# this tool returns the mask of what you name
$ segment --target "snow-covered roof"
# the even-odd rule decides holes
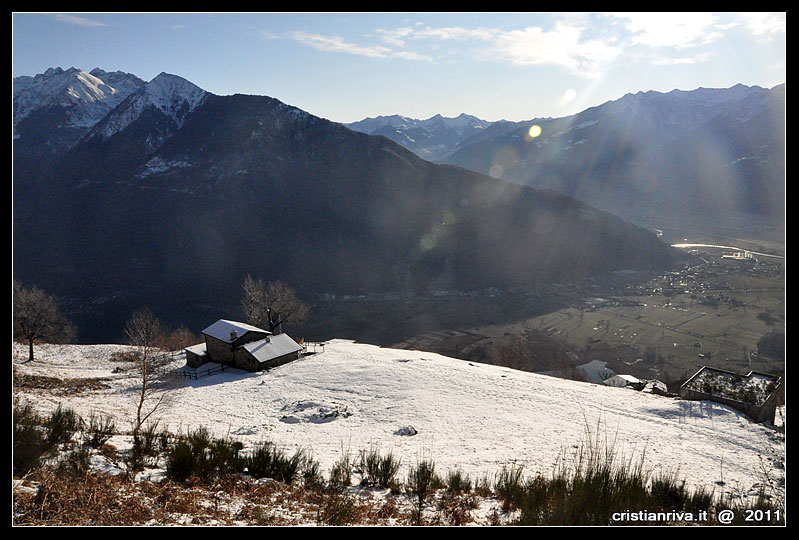
[[[625,375],[617,374],[603,381],[604,384],[609,386],[622,387],[630,384],[634,385],[643,383],[641,380],[631,375]]]
[[[202,334],[218,339],[227,343],[232,343],[231,332],[236,332],[236,338],[243,336],[246,332],[255,332],[269,334],[269,331],[241,322],[220,319],[202,331]]]
[[[303,348],[286,334],[279,334],[260,340],[251,342],[243,345],[243,348],[249,352],[254,358],[260,362],[265,362],[289,354],[299,351]]]
[[[192,353],[199,356],[207,355],[206,344],[207,343],[203,342],[186,348],[184,350]]]

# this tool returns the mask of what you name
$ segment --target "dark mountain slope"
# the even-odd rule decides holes
[[[178,321],[204,310],[225,314],[239,305],[241,283],[246,273],[288,281],[306,296],[326,292],[366,294],[384,291],[425,292],[432,289],[471,290],[487,287],[532,287],[543,282],[577,279],[609,270],[662,268],[674,262],[675,253],[649,232],[565,196],[508,183],[456,167],[433,165],[389,140],[357,133],[264,96],[209,96],[176,127],[154,109],[146,109],[124,129],[107,137],[91,131],[27,196],[18,198],[14,219],[14,274],[57,293],[93,303],[86,323],[109,333],[131,307],[148,305]]]

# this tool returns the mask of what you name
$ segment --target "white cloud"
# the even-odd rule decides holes
[[[55,18],[63,22],[76,25],[90,27],[102,27],[109,26],[105,23],[84,17],[66,14],[56,14]]]
[[[747,27],[754,35],[760,35],[786,32],[786,13],[742,13]]]
[[[530,26],[514,30],[482,27],[472,28],[458,26],[438,27],[417,23],[376,30],[371,44],[358,45],[341,37],[299,32],[290,35],[293,39],[320,50],[344,53],[376,58],[403,58],[408,60],[433,62],[468,53],[471,60],[503,62],[518,66],[553,66],[583,77],[597,77],[630,46],[644,46],[660,50],[675,49],[682,52],[670,57],[664,54],[649,61],[661,65],[692,64],[708,60],[706,56],[698,54],[685,54],[684,50],[719,41],[729,29],[745,25],[754,33],[766,34],[785,29],[785,14],[748,14],[743,23],[740,15],[704,13],[644,12],[640,13],[608,13],[599,16],[620,23],[604,27],[587,26],[590,22],[585,17],[573,16],[558,21],[552,27]],[[458,41],[469,47],[459,51],[446,47],[445,43]]]
[[[382,35],[382,40],[386,43],[397,46],[404,46],[406,37],[415,31],[409,27],[403,27],[390,30],[378,29],[377,32]]]
[[[600,39],[581,40],[582,30],[577,27],[558,23],[552,31],[546,31],[539,27],[529,27],[522,30],[502,32],[494,38],[491,52],[515,65],[527,66],[536,65],[548,65],[562,67],[577,74],[592,76],[601,64],[612,60],[622,53],[622,48]]]
[[[314,34],[303,32],[292,32],[288,37],[308,46],[327,52],[335,52],[380,59],[389,58],[398,58],[417,61],[432,61],[431,57],[409,51],[396,51],[382,45],[364,46],[360,46],[347,41],[343,38],[338,36],[326,36],[319,34]]]
[[[477,49],[472,49],[472,54],[483,60],[498,60],[521,66],[547,65],[560,67],[585,76],[592,76],[600,65],[617,57],[622,49],[614,44],[614,37],[604,40],[594,39],[584,40],[582,28],[559,22],[552,30],[545,30],[539,27],[529,27],[519,30],[506,31],[489,28],[442,27],[436,28],[428,26],[404,27],[391,30],[380,29],[383,41],[402,48],[411,42],[418,43],[424,40],[435,42],[430,49],[439,51],[439,56],[448,55],[447,51],[438,48],[438,42],[457,41],[473,41],[481,43]],[[433,60],[429,55],[419,55],[424,59]]]
[[[414,37],[419,38],[435,38],[443,40],[464,40],[475,39],[484,41],[493,39],[498,34],[497,30],[483,28],[471,29],[460,27],[449,27],[435,28],[427,27],[414,33]]]
[[[319,34],[314,34],[303,32],[294,32],[289,35],[294,40],[322,51],[344,53],[375,58],[385,58],[390,56],[391,50],[386,47],[377,45],[369,47],[362,47],[346,41],[341,37],[337,36],[330,37]]]
[[[718,17],[710,13],[703,13],[646,12],[642,13],[617,13],[613,16],[626,20],[625,27],[632,35],[630,43],[655,47],[663,47],[686,48],[709,42],[721,36],[719,32],[710,32],[711,29],[720,29],[715,23]]]
[[[677,58],[662,58],[653,60],[650,62],[654,65],[679,65],[692,64],[696,63],[700,59],[691,57],[681,57]]]
[[[430,62],[434,62],[434,59],[432,57],[413,52],[407,51],[396,51],[392,53],[392,57],[401,58],[408,60]]]

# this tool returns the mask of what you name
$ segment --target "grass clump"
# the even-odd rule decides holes
[[[456,468],[455,470],[449,471],[444,481],[447,491],[453,493],[468,493],[472,491],[472,481],[469,475]]]
[[[45,421],[35,412],[30,404],[15,405],[13,412],[13,476],[21,477],[40,465],[42,456],[49,448],[42,425]]]
[[[494,486],[494,490],[499,498],[503,501],[503,509],[507,511],[514,507],[518,507],[523,498],[525,485],[524,484],[523,466],[514,463],[509,466],[504,465],[497,474]]]
[[[166,467],[166,476],[171,480],[180,483],[184,482],[189,478],[194,475],[196,470],[196,457],[192,451],[191,447],[185,440],[179,440],[173,446],[168,453]]]
[[[328,482],[328,488],[336,490],[342,490],[351,485],[352,481],[351,477],[352,473],[353,465],[351,457],[348,451],[343,453],[341,457],[336,462],[331,469]]]
[[[15,476],[21,477],[41,465],[44,458],[55,454],[59,446],[69,444],[75,435],[82,427],[84,423],[80,416],[76,414],[74,410],[60,406],[47,417],[43,417],[36,413],[30,404],[21,404],[15,403],[13,411],[13,472]]]
[[[744,525],[742,516],[756,509],[769,516],[780,516],[779,507],[764,497],[754,503],[733,502],[729,500],[714,502],[713,493],[701,487],[693,491],[686,488],[686,481],[678,479],[676,473],[661,473],[654,476],[644,469],[643,454],[639,460],[623,459],[615,450],[614,443],[609,444],[595,437],[578,448],[570,462],[563,460],[551,476],[537,475],[526,478],[518,466],[505,467],[498,475],[495,490],[503,505],[504,510],[519,510],[511,525],[547,525],[570,526],[629,524],[644,524],[643,518],[629,518],[631,509],[645,509],[647,515],[657,515],[657,525],[684,524],[704,518],[701,524],[714,524],[714,517],[723,508],[731,508]]]
[[[57,408],[45,422],[46,434],[46,438],[48,445],[53,446],[70,442],[74,436],[81,428],[83,421],[72,409],[64,408],[59,404]]]
[[[97,449],[101,447],[109,441],[116,431],[116,425],[110,416],[100,417],[92,412],[89,418],[88,422],[86,423],[84,435],[86,444],[93,449]]]
[[[394,457],[391,452],[383,456],[377,448],[371,448],[368,450],[361,450],[359,460],[359,469],[362,479],[362,484],[369,486],[376,486],[382,488],[398,489],[399,485],[397,478],[401,465],[400,460]]]
[[[624,461],[617,454],[613,444],[608,444],[596,437],[578,447],[571,460],[562,460],[550,478],[539,474],[531,478],[525,478],[519,468],[511,468],[499,476],[496,489],[506,508],[517,508],[520,516],[512,524],[521,525],[610,525],[614,513],[627,511],[631,508],[652,508],[656,499],[647,488],[649,478],[643,471],[643,456],[640,462]],[[665,476],[659,486],[659,493],[673,493],[672,487]]]
[[[409,472],[405,488],[407,493],[414,501],[414,506],[412,514],[413,523],[421,526],[424,507],[428,498],[434,490],[439,488],[442,484],[435,472],[435,462],[431,459],[422,459],[417,462],[416,466],[412,468]]]
[[[162,432],[153,438],[153,448],[158,447],[168,446],[166,453],[166,474],[170,480],[181,483],[191,478],[205,480],[243,471],[247,461],[240,455],[244,445],[240,441],[224,438],[212,438],[205,428],[199,428],[188,433],[186,437],[178,438],[172,441]]]
[[[289,457],[285,452],[278,448],[270,441],[263,441],[257,445],[249,456],[245,458],[244,465],[248,473],[255,478],[271,478],[289,484],[295,481],[307,456],[303,450],[299,450]]]

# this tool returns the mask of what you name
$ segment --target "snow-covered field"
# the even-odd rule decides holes
[[[504,465],[522,465],[527,473],[550,474],[561,459],[569,459],[575,449],[590,438],[612,447],[624,460],[643,461],[652,473],[675,473],[690,487],[703,485],[716,493],[731,490],[746,494],[770,481],[776,483],[784,477],[785,437],[770,427],[756,424],[734,410],[716,403],[687,401],[458,360],[426,352],[388,349],[342,340],[327,341],[324,350],[267,372],[251,373],[231,369],[199,380],[180,379],[167,405],[158,414],[159,427],[179,433],[205,426],[214,436],[230,436],[251,445],[267,438],[290,452],[301,447],[311,451],[326,473],[347,449],[353,457],[370,448],[392,453],[406,466],[415,464],[418,458],[433,458],[440,473],[458,468],[476,478],[497,473]],[[14,344],[14,364],[16,372],[62,378],[103,378],[107,388],[63,396],[40,390],[16,393],[44,413],[62,404],[86,418],[93,412],[114,417],[118,428],[127,429],[135,415],[137,378],[130,372],[113,372],[124,364],[110,359],[111,353],[126,349],[119,345],[36,345],[34,362],[26,362],[27,348]],[[184,369],[180,358],[174,367]]]

